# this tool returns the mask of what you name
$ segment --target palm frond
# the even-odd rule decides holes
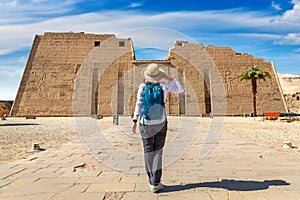
[[[256,80],[260,79],[267,80],[265,79],[266,77],[271,78],[270,73],[266,71],[261,70],[259,66],[253,66],[252,68],[245,72],[239,75],[238,77],[241,81],[244,80]]]

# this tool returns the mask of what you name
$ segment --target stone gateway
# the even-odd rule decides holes
[[[237,53],[229,47],[204,46],[198,43],[190,43],[183,41],[175,41],[174,47],[171,47],[165,60],[135,60],[133,41],[129,38],[121,40],[112,34],[89,34],[68,32],[70,33],[44,33],[44,35],[36,35],[11,112],[11,116],[34,116],[38,117],[47,116],[111,116],[116,114],[129,115],[133,114],[138,86],[142,81],[141,71],[150,63],[156,63],[172,76],[181,82],[185,88],[185,92],[177,95],[171,94],[167,97],[166,108],[168,115],[204,116],[215,115],[241,115],[252,112],[252,104],[251,81],[241,82],[237,76],[255,65],[260,66],[262,70],[270,72],[272,78],[258,82],[257,109],[258,114],[268,111],[287,112],[287,108],[273,63],[265,61],[261,58],[254,58],[253,55]]]

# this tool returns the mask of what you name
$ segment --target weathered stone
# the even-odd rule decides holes
[[[154,62],[158,64],[169,74],[181,82],[185,88],[185,92],[181,94],[171,94],[167,95],[166,110],[168,115],[191,115],[204,116],[210,113],[214,115],[241,115],[252,112],[251,82],[240,82],[237,76],[257,64],[264,70],[269,71],[272,78],[258,83],[257,104],[257,113],[261,114],[266,111],[273,111],[286,112],[287,108],[285,102],[273,63],[265,62],[263,58],[254,58],[253,55],[237,53],[229,47],[204,46],[200,44],[191,44],[178,40],[170,51],[166,60],[135,60],[133,45],[131,39],[118,39],[112,34],[90,34],[69,32],[71,33],[44,33],[44,35],[36,35],[11,113],[12,116],[38,117],[43,116],[111,116],[115,114],[132,115],[134,110],[138,85],[143,82],[141,75],[142,70],[150,63]]]

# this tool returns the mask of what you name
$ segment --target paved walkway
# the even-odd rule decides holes
[[[269,148],[241,138],[223,132],[213,149],[207,156],[200,153],[202,147],[208,149],[214,145],[215,138],[209,138],[206,134],[209,129],[209,119],[201,119],[206,121],[202,127],[198,120],[189,117],[182,119],[170,119],[168,139],[164,156],[165,164],[163,171],[163,183],[167,185],[165,191],[155,194],[150,192],[143,166],[140,138],[130,133],[130,126],[127,118],[120,118],[120,124],[109,127],[102,127],[105,132],[98,138],[90,132],[97,132],[93,128],[81,135],[81,141],[75,141],[64,145],[58,149],[52,149],[37,153],[25,159],[0,166],[0,200],[13,199],[37,199],[41,200],[74,199],[94,200],[111,199],[134,200],[138,199],[149,200],[199,199],[203,200],[244,199],[294,199],[300,199],[300,160],[297,155]],[[101,120],[92,120],[90,127],[95,123],[102,124]],[[80,127],[82,122],[78,122],[80,131],[87,127]],[[179,135],[180,131],[187,135]]]

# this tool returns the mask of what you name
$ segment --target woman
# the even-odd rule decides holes
[[[156,192],[163,190],[165,186],[161,183],[162,169],[162,161],[163,145],[164,147],[167,131],[167,119],[165,110],[166,92],[179,93],[184,91],[182,85],[176,80],[164,73],[164,72],[157,64],[153,63],[148,65],[142,74],[144,76],[145,82],[140,85],[138,90],[133,122],[132,132],[136,133],[137,123],[138,121],[140,125],[139,127],[143,144],[145,166],[149,179],[150,187],[151,191]],[[161,78],[171,82],[170,84],[166,82],[160,82]]]

